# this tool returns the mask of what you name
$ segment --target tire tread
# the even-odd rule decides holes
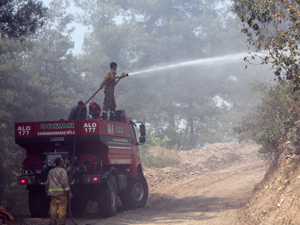
[[[136,178],[135,182],[140,181],[144,189],[144,196],[142,200],[138,202],[134,200],[132,193],[133,191],[132,189],[133,185],[129,187],[126,188],[124,192],[120,195],[120,197],[122,204],[125,209],[129,210],[137,208],[143,208],[146,204],[148,197],[148,186],[147,182],[145,178],[142,174],[138,174],[137,178]]]
[[[99,215],[104,218],[110,217],[115,215],[117,210],[116,208],[112,208],[111,205],[111,190],[107,182],[103,184],[102,188],[98,190],[97,196],[97,200],[99,212]],[[115,186],[116,189],[117,187],[117,186],[115,178],[112,175],[109,179],[111,186]],[[118,193],[117,188],[116,190],[116,196]],[[117,200],[116,202],[116,207],[117,205]]]

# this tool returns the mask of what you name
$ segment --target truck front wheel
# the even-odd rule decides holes
[[[39,188],[35,189],[30,189],[28,195],[28,200],[29,210],[32,217],[47,217],[49,213],[50,203],[50,197],[49,199],[45,197],[45,192],[44,188]]]
[[[131,186],[127,187],[125,191],[120,195],[120,197],[122,204],[125,209],[131,209],[140,208],[144,207],[147,201],[148,197],[148,187],[147,182],[145,178],[142,174],[138,174],[137,178],[135,178]]]
[[[102,187],[98,189],[97,194],[97,201],[98,205],[99,213],[101,217],[110,217],[116,215],[117,211],[118,203],[117,201],[118,193],[117,183],[115,177],[111,175],[110,177],[109,175],[109,180],[104,183],[103,183]]]

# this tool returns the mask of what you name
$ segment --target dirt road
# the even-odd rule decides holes
[[[78,225],[93,224],[110,225],[141,224],[154,225],[179,224],[194,225],[199,224],[220,225],[224,224],[233,225],[241,224],[238,219],[238,212],[241,207],[246,205],[253,192],[254,185],[262,179],[265,173],[266,168],[261,160],[254,160],[250,162],[245,162],[215,171],[209,172],[191,177],[183,178],[175,182],[160,185],[150,189],[149,199],[145,208],[128,211],[120,211],[116,216],[105,219],[101,219],[95,214],[86,214],[80,215],[74,217]],[[27,218],[22,221],[22,224],[41,225],[48,224],[49,219],[35,219]],[[69,218],[66,224],[71,225]]]

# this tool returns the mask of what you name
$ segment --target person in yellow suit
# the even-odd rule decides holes
[[[124,76],[119,77],[119,78],[116,82],[116,77],[117,71],[116,73],[117,67],[117,63],[113,62],[110,63],[110,68],[111,68],[106,74],[104,80],[101,85],[100,87],[103,87],[104,83],[105,83],[110,80],[112,80],[110,82],[105,85],[104,93],[105,95],[104,100],[104,104],[103,108],[102,117],[103,120],[107,120],[108,116],[108,110],[110,110],[110,116],[109,120],[113,121],[115,117],[115,113],[116,105],[114,94],[114,89],[117,84],[123,77]]]
[[[65,163],[63,159],[64,158],[57,158],[55,161],[56,167],[50,170],[48,174],[47,180],[45,184],[45,190],[47,195],[51,197],[51,204],[50,202],[51,210],[50,225],[56,225],[57,223],[57,214],[58,216],[58,224],[61,225],[65,225],[66,223],[66,213],[68,200],[67,202],[67,198],[68,194],[70,199],[74,195],[70,192],[70,188],[68,183],[68,179],[67,172],[64,167]]]

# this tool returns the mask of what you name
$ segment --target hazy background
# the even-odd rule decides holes
[[[75,27],[75,29],[73,33],[72,34],[72,41],[76,42],[75,43],[75,44],[73,52],[75,54],[77,54],[81,52],[81,47],[83,43],[84,38],[84,34],[89,31],[88,30],[87,27],[82,25],[81,24],[76,22],[72,22],[69,26],[70,27]],[[70,7],[67,8],[67,12],[69,13],[76,14],[82,12],[78,7],[77,8],[71,0],[70,2]],[[49,3],[53,0],[44,0],[42,1],[46,7],[49,7]]]
[[[9,205],[8,210],[21,207],[25,200],[21,197],[15,200],[15,193],[19,191],[23,193],[15,183],[25,152],[14,143],[14,123],[19,122],[67,119],[71,109],[80,100],[86,101],[99,87],[111,61],[118,62],[118,76],[123,72],[137,73],[122,80],[116,87],[115,95],[118,109],[124,109],[131,118],[145,122],[147,126],[147,141],[140,151],[144,158],[150,146],[158,145],[167,148],[187,150],[213,143],[237,141],[233,130],[244,114],[259,101],[259,96],[251,94],[251,85],[259,80],[269,80],[273,75],[269,68],[247,64],[243,60],[247,53],[246,35],[241,34],[242,24],[230,10],[230,1],[214,0],[207,1],[197,0],[146,0],[142,1],[126,0],[76,0],[69,6],[67,0],[44,0],[45,5],[49,7],[47,23],[32,37],[25,38],[22,42],[15,40],[0,40],[1,103],[0,118],[1,133],[0,144],[2,159],[0,172],[3,176],[5,187],[2,191],[12,191],[3,200],[8,204],[10,198],[15,205]],[[102,90],[93,100],[103,105],[103,95]],[[161,70],[160,66],[177,65],[181,65]],[[141,70],[157,68],[155,71],[138,73]],[[195,63],[179,63],[200,60]]]

